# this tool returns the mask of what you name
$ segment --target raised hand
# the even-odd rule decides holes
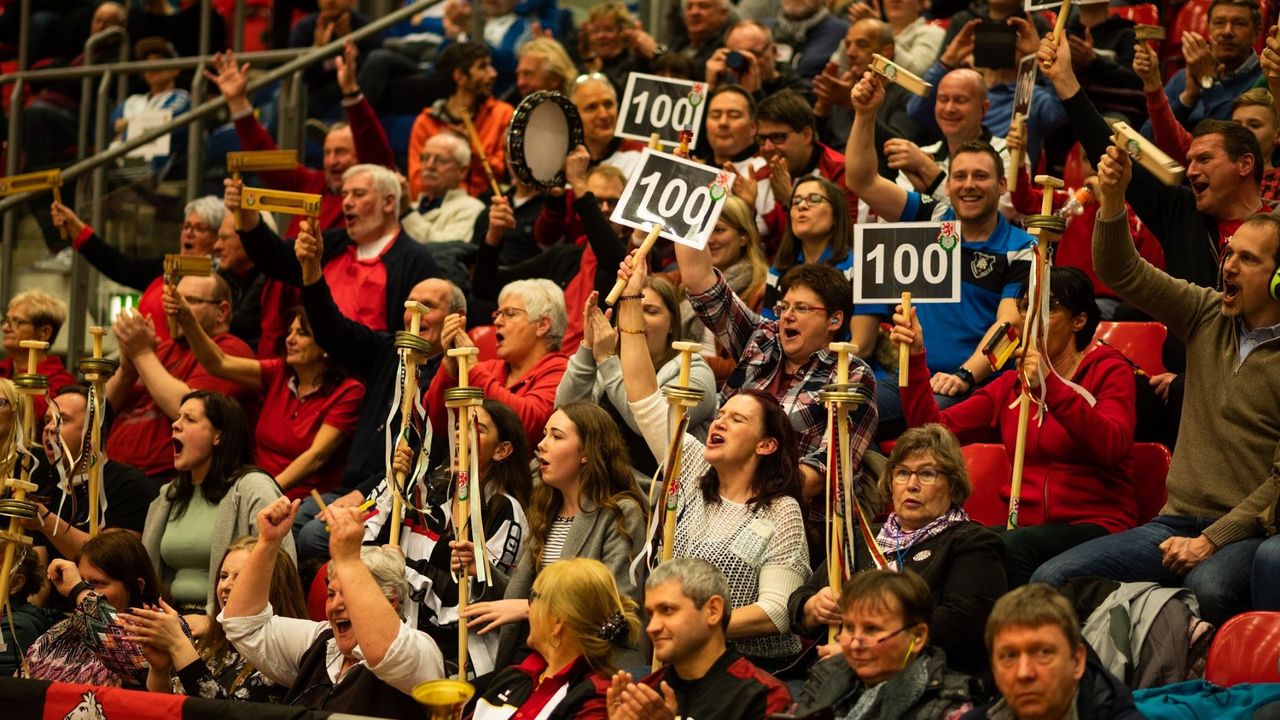
[[[966,23],[939,57],[940,62],[946,67],[953,69],[972,66],[972,57],[976,43],[976,28],[983,22],[977,18]]]
[[[854,86],[850,94],[850,103],[856,114],[876,114],[885,99],[883,80],[871,71],[866,71]]]
[[[336,563],[353,562],[360,562],[360,550],[364,536],[363,513],[357,508],[340,507],[329,509],[329,525],[330,529],[329,546],[332,561]]]
[[[1051,34],[1041,39],[1039,48],[1036,52],[1036,58],[1044,75],[1050,80],[1060,98],[1064,99],[1072,97],[1079,91],[1080,87],[1074,73],[1071,62],[1071,55],[1066,34],[1064,33],[1055,45]]]
[[[604,362],[607,358],[616,354],[618,343],[618,332],[610,323],[612,308],[603,314],[599,308],[599,293],[592,291],[584,305],[584,335],[583,344],[591,350],[593,358],[597,364]]]
[[[252,108],[247,99],[247,73],[249,68],[249,64],[239,65],[236,61],[235,54],[231,51],[215,54],[212,63],[213,71],[204,70],[205,77],[216,85],[223,96],[227,98],[228,106],[234,116]]]
[[[890,331],[890,340],[896,344],[909,344],[911,355],[918,355],[923,353],[925,349],[922,327],[917,315],[916,309],[912,308],[909,320],[904,313],[902,304],[898,304],[893,315],[893,326]]]
[[[1108,147],[1097,166],[1097,172],[1092,189],[1099,202],[1098,218],[1103,219],[1113,218],[1125,209],[1125,194],[1131,177],[1132,167],[1131,159],[1125,150],[1113,144]]]
[[[1198,95],[1199,91],[1203,88],[1202,83],[1206,81],[1211,82],[1215,80],[1220,70],[1220,66],[1217,59],[1213,54],[1210,43],[1198,33],[1187,31],[1182,34],[1182,51],[1186,64],[1187,89],[1195,88],[1194,93]]]
[[[489,223],[485,237],[486,244],[492,247],[501,246],[503,234],[507,231],[513,229],[517,226],[513,210],[506,196],[497,196],[492,199],[489,214]]]
[[[1073,67],[1077,67],[1086,68],[1096,57],[1090,28],[1085,28],[1085,37],[1069,36],[1068,41],[1071,57]]]
[[[55,559],[50,561],[47,570],[47,576],[50,582],[61,595],[66,596],[83,580],[77,567],[74,563],[64,559]],[[79,598],[69,598],[74,602]]]
[[[69,207],[62,203],[54,201],[51,206],[51,215],[53,224],[68,237],[75,238],[82,232],[86,225]]]
[[[154,324],[150,316],[144,316],[136,311],[121,312],[113,326],[113,329],[121,355],[132,359],[142,354],[154,351],[155,343],[155,331]]]
[[[590,153],[584,145],[578,145],[566,156],[565,167],[566,180],[573,189],[576,196],[580,197],[587,192],[588,178],[591,160]]]
[[[1026,378],[1029,390],[1038,391],[1040,387],[1040,376],[1042,359],[1040,353],[1028,343],[1020,344],[1016,354],[1017,360]]]
[[[239,230],[248,231],[255,228],[260,220],[259,212],[252,210],[246,210],[242,208],[242,200],[244,184],[242,180],[237,180],[230,178],[225,178],[223,182],[224,186],[224,205],[229,213],[239,213]]]
[[[722,169],[737,175],[732,187],[732,193],[744,201],[750,208],[755,208],[758,194],[758,181],[749,174],[739,173],[732,162],[725,162]]]
[[[322,275],[321,260],[322,242],[316,236],[309,220],[304,220],[299,223],[299,233],[294,244],[295,255],[300,265],[303,285],[312,285],[319,281]]]
[[[1135,45],[1135,53],[1132,68],[1142,81],[1144,92],[1155,92],[1163,89],[1157,55],[1148,42],[1139,40]],[[1277,72],[1280,74],[1280,67]]]
[[[185,327],[195,320],[189,305],[174,286],[164,285],[162,299],[164,310],[167,316],[172,317],[181,325]]]
[[[1027,18],[1014,16],[1007,19],[1006,23],[1016,29],[1016,49],[1017,57],[1021,58],[1035,53],[1038,48],[1040,39],[1038,32],[1033,24]]]
[[[359,92],[359,87],[357,81],[357,62],[358,48],[349,38],[344,46],[343,53],[334,59],[338,84],[344,95],[353,95]]]
[[[775,156],[769,160],[770,170],[769,182],[776,201],[785,207],[790,204],[793,188],[793,181],[785,158]]]
[[[840,72],[834,63],[829,63],[822,73],[818,74],[813,81],[813,89],[818,101],[815,105],[815,114],[822,116],[828,114],[831,107],[838,106],[851,109],[850,94],[855,83],[855,79],[851,70]]]
[[[865,0],[865,2],[860,1],[851,3],[847,10],[847,18],[850,24],[854,23],[866,18],[883,18],[880,3],[876,0]]]
[[[1280,81],[1280,26],[1273,26],[1265,39],[1265,47],[1260,56],[1260,62],[1263,73],[1268,79],[1269,83]]]
[[[258,513],[256,519],[260,543],[279,543],[291,532],[293,521],[301,502],[300,500],[291,501],[285,497],[280,497],[261,509]]]

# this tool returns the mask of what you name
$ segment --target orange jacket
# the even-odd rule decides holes
[[[508,103],[490,97],[483,101],[473,119],[475,130],[496,179],[500,182],[506,178],[505,135],[515,109]],[[419,176],[421,151],[427,140],[443,130],[450,130],[464,138],[468,137],[465,127],[460,121],[456,123],[446,119],[445,100],[440,100],[432,106],[422,111],[415,121],[411,133],[408,149],[407,167],[411,198],[418,198],[424,190]],[[478,196],[490,190],[490,186],[476,149],[472,144],[472,163],[464,185],[471,196]]]

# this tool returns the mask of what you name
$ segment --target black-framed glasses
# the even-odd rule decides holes
[[[762,146],[766,141],[776,146],[784,144],[793,131],[788,130],[773,133],[759,134],[754,136],[754,141],[757,146]]]
[[[184,295],[183,298],[188,305],[207,304],[220,304],[219,300],[194,296],[188,296]]]
[[[597,203],[602,210],[611,211],[617,204],[620,198],[612,197],[614,198],[596,196]]]
[[[803,206],[806,207],[813,207],[820,206],[821,204],[831,202],[828,198],[818,193],[810,193],[802,195],[794,195],[791,202],[791,207]]]

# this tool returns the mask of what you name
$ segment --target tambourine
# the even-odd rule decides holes
[[[506,153],[512,173],[523,183],[546,191],[564,186],[566,181],[564,166],[566,158],[573,148],[584,143],[583,125],[576,106],[562,93],[550,91],[537,91],[524,98],[515,111],[506,136]]]

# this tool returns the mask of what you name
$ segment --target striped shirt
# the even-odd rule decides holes
[[[540,562],[540,570],[545,568],[552,563],[560,559],[564,544],[570,530],[573,521],[573,517],[556,516],[549,529]]]

